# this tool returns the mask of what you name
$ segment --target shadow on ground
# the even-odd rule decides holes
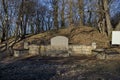
[[[120,76],[119,78],[120,72],[120,62],[118,61],[113,61],[97,60],[92,57],[88,57],[82,56],[77,57],[61,58],[53,57],[55,58],[45,57],[35,56],[37,57],[32,57],[19,60],[13,61],[15,62],[7,63],[0,63],[0,80],[120,80]]]

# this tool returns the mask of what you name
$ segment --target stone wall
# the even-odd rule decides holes
[[[40,54],[43,55],[48,55],[49,53],[53,54],[57,53],[56,54],[63,51],[64,52],[65,51],[66,53],[66,51],[71,55],[81,55],[79,54],[87,55],[91,55],[92,54],[92,50],[96,49],[96,47],[92,45],[91,46],[83,45],[70,45],[69,44],[68,49],[64,49],[57,47],[55,48],[50,45],[46,45],[45,47],[45,45],[41,45],[40,48]]]
[[[92,50],[96,48],[94,44],[94,46],[92,45],[86,46],[88,45],[69,45],[67,50],[65,47],[64,49],[59,47],[55,47],[55,49],[53,46],[49,45],[39,45],[31,44],[30,46],[29,44],[29,49],[28,53],[31,55],[35,55],[48,56],[62,56],[77,55],[82,55],[80,54],[85,55],[91,55],[92,54]],[[25,51],[15,50],[14,51],[14,56],[16,56],[16,57],[20,55],[21,54],[27,53]]]
[[[95,48],[93,46],[81,45],[71,45],[70,44],[69,49],[71,53],[71,55],[77,55],[81,54],[86,55],[91,55],[92,54],[92,50]]]
[[[18,57],[22,56],[27,55],[29,54],[29,50],[27,49],[22,49],[20,50],[14,50],[14,57]]]
[[[53,46],[49,45],[41,45],[40,48],[40,55],[43,56],[50,56],[54,57],[52,56],[56,57],[54,56],[58,57],[56,56],[60,57],[64,57],[65,55],[65,58],[68,54],[68,48],[67,51],[64,47],[64,49],[59,47],[55,47],[55,49]]]
[[[24,49],[29,49],[29,45],[28,42],[24,42]]]
[[[33,45],[29,45],[29,54],[32,55],[36,55],[40,54],[40,46],[39,45],[31,44]]]

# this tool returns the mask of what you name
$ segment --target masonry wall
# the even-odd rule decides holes
[[[57,47],[55,48],[51,47],[53,46],[48,45],[44,46],[45,45],[40,46],[40,54],[45,55],[49,52],[56,51],[56,52],[64,50],[62,51],[68,51],[68,53],[70,53],[72,55],[81,55],[79,54],[87,55],[91,55],[92,54],[92,50],[96,48],[97,47],[90,45],[92,46],[82,45],[70,45],[69,44],[68,49],[63,49],[58,47],[57,49]],[[54,54],[54,53],[53,52],[53,54]]]
[[[29,51],[28,52],[30,55],[39,55],[44,56],[59,55],[64,55],[62,56],[70,54],[68,55],[82,55],[80,54],[85,55],[91,55],[92,54],[92,50],[96,48],[95,44],[94,46],[92,45],[69,45],[68,48],[69,49],[57,47],[54,48],[53,46],[49,45],[39,45],[31,44],[33,45],[29,45]],[[22,54],[28,53],[26,51],[22,50],[24,51],[14,51],[14,56],[20,56]]]
[[[25,49],[21,50],[14,50],[14,57],[17,57],[27,55],[29,54],[29,50]]]
[[[40,54],[40,46],[38,45],[33,44],[29,46],[29,54],[32,55],[36,55]]]
[[[71,55],[81,55],[79,54],[87,55],[91,55],[92,53],[93,48],[94,50],[93,46],[80,45],[70,45],[69,48],[70,52],[71,50]]]

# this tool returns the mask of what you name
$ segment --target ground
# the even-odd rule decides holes
[[[19,59],[7,60],[1,61],[0,66],[0,80],[120,80],[120,61],[118,60],[98,60],[96,59],[92,56],[88,57],[84,56],[73,57],[63,58],[53,58],[47,57],[33,56],[35,57],[31,57]]]

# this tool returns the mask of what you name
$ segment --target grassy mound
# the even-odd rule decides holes
[[[100,33],[99,32],[97,29],[91,27],[87,27],[86,26],[82,27],[71,27],[63,29],[55,30],[53,30],[42,33],[34,35],[23,40],[18,43],[15,44],[14,48],[21,48],[23,46],[23,42],[26,41],[32,44],[40,44],[38,45],[42,44],[45,45],[50,44],[50,40],[52,37],[59,36],[65,36],[69,38],[69,43],[72,44],[76,44],[87,45],[91,45],[92,42],[96,42],[97,43],[97,47],[101,48],[105,48],[108,47],[109,40],[108,40],[107,36]]]

